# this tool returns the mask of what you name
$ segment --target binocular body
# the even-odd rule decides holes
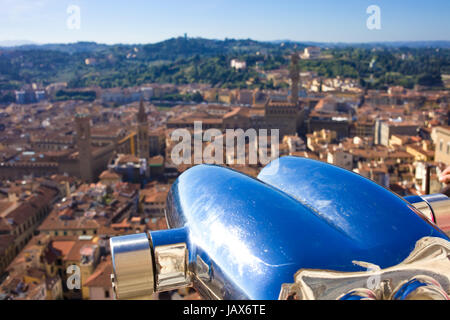
[[[281,298],[328,299],[352,297],[365,298],[377,295],[381,287],[366,288],[376,268],[379,282],[389,286],[392,298],[397,292],[394,287],[408,285],[413,278],[432,291],[435,279],[439,297],[446,297],[450,290],[449,276],[445,259],[427,264],[428,260],[436,258],[435,250],[446,252],[450,239],[436,224],[436,219],[448,223],[450,206],[448,198],[438,196],[428,200],[418,197],[411,198],[409,202],[362,176],[326,163],[297,157],[282,157],[274,161],[262,170],[256,179],[227,168],[211,165],[200,165],[187,170],[175,181],[168,195],[166,215],[169,230],[111,238],[114,274],[112,283],[118,299],[149,298],[153,292],[170,290],[192,285],[203,297],[209,299],[245,299],[268,300]],[[314,272],[306,274],[301,270]]]

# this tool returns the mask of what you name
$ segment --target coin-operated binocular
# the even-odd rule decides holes
[[[295,157],[284,157],[274,161],[262,170],[256,179],[227,168],[210,165],[200,165],[187,170],[175,181],[168,195],[166,215],[169,230],[115,237],[110,240],[114,273],[112,277],[115,294],[117,299],[146,299],[154,293],[192,286],[206,299],[257,299],[261,300],[284,299],[447,299],[450,292],[450,241],[444,230],[450,226],[450,199],[442,195],[402,198],[362,176],[326,163]]]

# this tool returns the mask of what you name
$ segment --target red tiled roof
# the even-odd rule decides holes
[[[87,280],[85,284],[85,286],[90,287],[94,287],[111,288],[111,277],[110,277],[113,271],[112,267],[111,256],[108,256],[107,258],[98,265],[94,272]]]

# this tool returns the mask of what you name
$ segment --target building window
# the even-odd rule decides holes
[[[447,144],[447,149],[446,153],[449,154],[450,154],[450,143]]]
[[[441,138],[440,143],[439,149],[442,153],[443,149],[443,141]]]
[[[109,298],[110,297],[110,293],[109,290],[105,290],[104,294],[105,298]]]

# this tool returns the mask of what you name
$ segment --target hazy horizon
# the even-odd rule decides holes
[[[289,39],[261,40],[249,38],[221,38],[188,37],[191,39],[199,39],[215,41],[235,40],[240,41],[250,40],[262,43],[280,43],[285,42],[302,44],[303,43],[332,44],[342,44],[346,45],[359,44],[384,44],[407,43],[431,43],[446,42],[450,43],[450,40],[407,40],[385,41],[352,42],[336,41],[338,42],[325,42],[310,40],[293,40]],[[121,42],[113,43],[104,43],[96,41],[81,40],[70,42],[50,42],[42,43],[19,39],[20,40],[0,40],[0,46],[5,47],[10,47],[34,45],[38,46],[53,45],[73,45],[79,43],[94,43],[98,45],[105,45],[109,46],[120,45],[148,45],[155,44],[177,38],[183,37],[182,35],[165,39],[160,41],[152,42],[128,43]]]
[[[74,0],[0,0],[0,41],[11,41],[24,40],[42,44],[55,44],[72,43],[82,41],[106,44],[142,44],[155,43],[186,34],[191,38],[222,39],[228,38],[241,39],[252,39],[263,42],[277,41],[277,39],[289,39],[294,42],[350,43],[441,41],[450,41],[450,22],[447,16],[450,11],[450,0],[432,0],[425,3],[418,0],[348,0],[344,3],[331,0],[320,0],[312,2],[304,0],[248,0],[244,2],[236,0],[199,0],[188,2],[180,0],[157,1],[141,0],[132,0],[125,2]],[[371,14],[366,11],[372,4],[380,8],[380,29],[369,30],[366,23]]]

